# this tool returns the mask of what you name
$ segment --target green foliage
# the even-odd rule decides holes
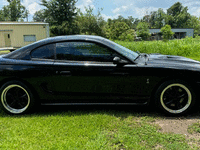
[[[120,39],[120,36],[128,30],[131,28],[124,22],[120,22],[118,21],[116,22],[108,22],[107,26],[106,27],[106,34],[107,38],[115,40],[118,39]]]
[[[180,2],[177,2],[168,9],[167,10],[167,14],[173,16],[175,16],[181,13],[182,9],[184,8]]]
[[[33,21],[36,22],[53,22],[50,16],[45,13],[47,12],[43,9],[40,10],[35,12],[33,17]]]
[[[80,34],[97,35],[106,37],[105,36],[105,28],[104,30],[106,23],[101,15],[101,10],[103,9],[99,10],[98,9],[98,13],[96,16],[93,12],[93,8],[90,7],[90,5],[87,9],[85,6],[85,13],[83,13],[79,10],[78,9],[78,14],[76,18],[77,23],[78,21],[78,25],[80,32]]]
[[[20,0],[7,0],[9,4],[6,7],[5,5],[1,11],[0,9],[0,21],[21,21],[22,19],[22,22],[24,18],[27,18],[28,14],[28,12],[24,6],[22,5]]]
[[[179,2],[177,2],[168,9],[167,8],[167,13],[168,15],[166,23],[170,25],[173,28],[187,28],[190,20],[191,19],[191,15],[187,12],[188,10],[188,8],[187,7],[183,7],[181,3]]]
[[[119,38],[120,40],[125,41],[131,41],[129,42],[134,41],[136,35],[135,30],[131,29],[128,30],[120,35]]]
[[[78,34],[79,33],[77,27],[78,26],[77,23],[74,18],[75,18],[77,14],[76,12],[76,8],[75,6],[76,0],[51,0],[49,1],[45,0],[41,0],[41,6],[42,4],[46,8],[35,13],[34,16],[34,21],[44,21],[50,23],[51,27],[50,26],[51,36],[63,35],[76,34]]]
[[[193,28],[194,30],[194,35],[195,37],[199,35],[200,33],[200,18],[198,18],[194,16],[192,16],[189,21],[188,26],[188,28]]]
[[[149,27],[148,23],[144,22],[140,22],[137,26],[136,30],[137,28],[137,32],[136,32],[138,37],[142,37],[143,40],[146,40],[150,35],[149,31]]]
[[[199,123],[194,123],[188,127],[187,131],[191,134],[196,133],[200,133],[200,123],[198,122]]]
[[[171,26],[169,25],[165,25],[165,26],[161,28],[161,32],[163,36],[164,41],[165,40],[167,40],[171,39],[172,35],[174,35],[174,32],[171,31]]]
[[[76,0],[48,0],[50,1],[45,0],[41,0],[41,5],[47,8],[43,9],[45,10],[45,14],[51,17],[52,19],[52,20],[51,24],[60,26],[62,23],[67,21],[70,25],[73,22],[74,18],[76,15],[76,10],[75,3],[76,5]]]
[[[144,16],[142,20],[130,16],[127,18],[120,16],[116,19],[108,19],[106,23],[99,10],[97,15],[94,14],[92,8],[86,8],[84,13],[79,10],[77,10],[75,6],[76,0],[51,0],[49,1],[45,0],[41,0],[43,6],[47,7],[46,8],[35,13],[34,18],[33,16],[34,21],[38,21],[47,22],[55,27],[51,27],[52,35],[69,34],[85,34],[98,35],[109,38],[109,39],[118,40],[132,39],[131,34],[126,37],[125,35],[127,30],[132,29],[137,30],[137,36],[141,36],[143,40],[147,40],[150,35],[148,29],[151,28],[162,28],[167,24],[174,28],[194,28],[194,33],[196,37],[200,33],[200,22],[199,18],[192,16],[188,13],[188,7],[183,7],[181,3],[179,2],[176,3],[169,8],[166,14],[160,7],[157,11],[153,11],[148,15]],[[0,19],[6,19],[6,16],[2,17],[3,12],[1,9],[0,14]],[[7,12],[6,8],[4,12]],[[55,32],[58,31],[58,33]]]
[[[152,11],[149,17],[151,17],[147,20],[150,20],[148,22],[150,26],[150,28],[160,28],[164,26],[166,17],[166,13],[163,11],[164,10],[160,8],[156,11]]]
[[[193,38],[191,37],[187,37],[187,38],[179,40],[171,40],[167,42],[159,41],[146,41],[136,42],[132,42],[114,41],[121,45],[130,49],[134,51],[138,51],[142,53],[158,53],[168,55],[176,55],[193,58],[197,59],[200,58],[200,46],[199,41],[200,43],[200,37]]]
[[[70,24],[67,22],[63,22],[62,25],[56,26],[57,25],[53,25],[50,27],[51,35],[51,36],[64,35],[68,35],[79,34],[80,32],[78,25],[79,24],[75,21],[71,24]]]

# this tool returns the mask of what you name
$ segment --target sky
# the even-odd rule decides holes
[[[113,19],[118,17],[120,15],[127,19],[128,16],[132,16],[134,18],[141,18],[145,15],[149,15],[151,11],[156,11],[160,8],[162,8],[166,13],[166,10],[174,4],[174,3],[179,2],[185,7],[187,6],[188,8],[188,12],[192,15],[199,17],[200,17],[200,0],[78,0],[76,4],[76,7],[81,9],[82,12],[84,12],[84,7],[92,6],[90,7],[92,7],[95,14],[97,13],[98,9],[104,8],[101,12],[101,13],[105,20],[109,18]],[[32,21],[32,18],[35,12],[39,10],[45,8],[40,5],[40,0],[22,0],[22,4],[29,10],[29,21]],[[0,10],[4,5],[8,5],[7,0],[0,0]]]

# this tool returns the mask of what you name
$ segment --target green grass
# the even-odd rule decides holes
[[[2,54],[6,54],[10,52],[9,50],[3,50],[5,51],[0,51],[0,56]]]
[[[34,114],[19,116],[11,116],[7,115],[2,112],[0,114],[0,149],[13,150],[13,149],[28,150],[67,150],[67,149],[74,150],[96,150],[103,149],[101,150],[122,149],[154,149],[158,148],[163,149],[181,149],[191,149],[191,145],[189,145],[184,135],[168,133],[161,133],[158,126],[153,124],[154,120],[159,117],[155,115],[143,114],[130,111],[121,111],[111,110],[90,110],[86,111],[82,110],[56,111],[56,112],[52,110],[46,113],[40,111]]]
[[[134,51],[138,51],[142,53],[157,53],[169,55],[175,55],[187,57],[192,58],[197,58],[199,61],[200,55],[200,37],[196,37],[198,38],[187,38],[179,40],[172,40],[167,42],[159,41],[146,41],[132,42],[114,41],[121,45],[126,47]]]
[[[198,122],[196,123],[194,123],[188,127],[188,132],[192,134],[195,133],[200,133],[200,123]]]

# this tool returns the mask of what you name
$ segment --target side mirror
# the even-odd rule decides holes
[[[113,64],[119,64],[121,60],[119,57],[114,57],[113,60]]]
[[[118,58],[117,56],[113,58],[113,64],[115,64],[120,65],[118,64],[123,65],[124,65],[128,63],[128,61],[124,60],[122,60],[119,56]]]

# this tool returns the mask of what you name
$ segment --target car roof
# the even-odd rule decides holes
[[[73,40],[77,40],[77,41],[79,40],[88,41],[86,40],[90,41],[94,41],[98,42],[103,43],[106,41],[107,41],[107,39],[100,36],[88,35],[69,35],[65,36],[60,36],[52,37],[41,40],[35,43],[41,44],[41,45],[55,42],[59,42]]]
[[[52,37],[44,39],[41,40],[28,45],[21,48],[13,52],[6,55],[5,58],[20,59],[29,59],[28,56],[28,55],[30,52],[32,50],[36,48],[47,44],[59,42],[70,41],[88,41],[97,42],[105,45],[112,48],[114,47],[114,42],[111,41],[107,39],[100,36],[88,35],[68,35],[64,36],[60,36]]]

